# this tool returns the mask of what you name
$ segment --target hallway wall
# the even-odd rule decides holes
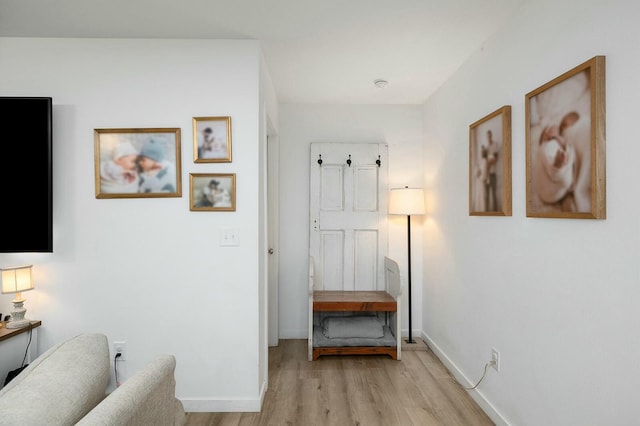
[[[483,384],[473,394],[493,416],[497,424],[528,425],[629,425],[637,423],[636,384],[639,380],[640,339],[636,332],[640,323],[639,299],[640,203],[636,188],[640,178],[640,146],[637,142],[636,96],[640,91],[638,43],[640,4],[626,1],[572,0],[562,1],[539,0],[526,2],[508,26],[494,36],[426,103],[424,110],[424,170],[429,212],[424,227],[423,330],[444,361],[465,384],[476,384],[494,347],[501,352],[501,372],[490,369]],[[606,55],[606,220],[526,218],[525,95],[596,55]],[[512,105],[512,157],[513,215],[509,217],[468,216],[469,125],[503,105]]]

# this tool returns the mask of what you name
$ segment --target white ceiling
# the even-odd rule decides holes
[[[70,37],[149,38],[246,39],[261,40],[264,56],[280,102],[295,103],[364,104],[421,104],[520,7],[524,0],[210,0],[0,0],[0,37]],[[377,89],[372,82],[379,77],[390,81],[385,89]]]

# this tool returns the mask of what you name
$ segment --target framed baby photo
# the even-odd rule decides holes
[[[512,212],[511,125],[511,107],[507,105],[500,108],[470,125],[469,133],[469,214],[473,216],[511,216]]]
[[[194,163],[227,163],[232,161],[231,117],[193,117],[193,133]]]
[[[525,99],[526,119],[526,215],[530,217],[553,218],[606,219],[605,136],[605,56],[595,56],[527,94]]]
[[[190,211],[236,211],[236,174],[231,174],[190,173]]]
[[[95,183],[95,191],[97,199],[118,198],[181,197],[181,150],[180,145],[181,133],[179,128],[122,128],[120,129],[94,129]]]

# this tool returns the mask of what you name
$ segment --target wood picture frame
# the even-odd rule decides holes
[[[193,117],[193,137],[194,163],[228,163],[232,161],[231,117]]]
[[[527,94],[525,98],[526,118],[526,183],[527,217],[555,218],[606,219],[605,112],[605,56],[595,56]]]
[[[115,129],[94,129],[95,194],[97,199],[118,198],[182,197],[181,178],[181,132],[179,128],[117,128]]]
[[[236,211],[236,175],[232,173],[216,174],[218,173],[190,173],[190,211]]]
[[[511,216],[512,212],[511,127],[511,106],[505,105],[470,125],[469,134],[469,216]]]

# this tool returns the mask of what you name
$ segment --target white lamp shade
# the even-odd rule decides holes
[[[2,294],[15,293],[19,293],[25,291],[31,290],[35,287],[32,278],[32,265],[28,265],[26,266],[22,266],[2,269]]]
[[[424,194],[422,188],[410,188],[406,187],[404,188],[396,188],[390,190],[389,199],[389,214],[416,215],[423,215],[425,211]]]

